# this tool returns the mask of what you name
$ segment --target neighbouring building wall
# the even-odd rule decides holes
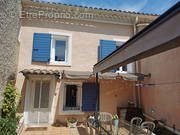
[[[151,73],[151,78],[146,80],[144,83],[154,83],[157,85],[146,87],[141,89],[141,103],[143,107],[146,114],[158,120],[165,119],[167,120],[167,125],[171,127],[175,124],[176,129],[180,130],[180,64],[179,60],[180,56],[180,48],[176,48],[166,52],[144,59],[141,62],[141,72],[145,74]]]
[[[16,69],[16,54],[17,50],[16,47],[18,43],[17,44],[18,31],[20,24],[19,16],[21,8],[21,0],[1,0],[0,3],[0,105],[1,107],[1,102],[3,95],[3,91],[9,79],[11,79],[15,77]]]

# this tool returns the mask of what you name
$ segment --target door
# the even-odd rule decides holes
[[[50,80],[33,80],[32,86],[33,86],[31,91],[30,98],[29,103],[30,101],[29,119],[28,117],[29,123],[29,124],[36,125],[48,124],[49,122],[50,104],[49,106],[50,94]]]

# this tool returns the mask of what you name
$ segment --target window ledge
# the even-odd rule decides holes
[[[57,66],[70,66],[72,65],[66,62],[50,62],[47,64]]]
[[[79,110],[68,110],[66,111],[62,111],[61,110],[60,115],[83,115],[85,113]]]
[[[126,71],[116,71],[116,73],[129,73]]]

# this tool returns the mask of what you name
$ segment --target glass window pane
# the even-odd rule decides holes
[[[76,104],[77,100],[77,86],[75,85],[67,85],[66,88],[66,107],[76,107],[76,106],[77,102]]]
[[[42,85],[41,96],[41,101],[40,108],[48,108],[49,104],[49,97],[50,83],[49,81],[42,81]]]
[[[40,90],[40,81],[36,81],[35,84],[35,90],[34,103],[34,108],[39,108],[39,104]]]
[[[123,66],[122,65],[122,70],[125,71],[127,71],[127,65]]]
[[[66,45],[66,41],[56,40],[55,43],[55,61],[65,61],[65,53]]]

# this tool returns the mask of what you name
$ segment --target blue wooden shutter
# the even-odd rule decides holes
[[[102,60],[103,59],[115,50],[116,50],[116,41],[110,40],[100,40],[100,60]],[[115,72],[117,70],[111,70],[111,72]]]
[[[34,33],[33,44],[32,57],[32,61],[46,61],[46,62],[50,60],[50,56],[51,40],[51,34],[43,33]]]
[[[95,83],[83,83],[82,90],[82,111],[98,111],[99,109],[99,85]]]

